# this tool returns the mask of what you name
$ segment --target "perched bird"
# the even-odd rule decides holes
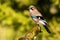
[[[44,26],[48,33],[52,33],[51,32],[48,27],[47,24],[46,20],[44,18],[40,12],[39,12],[35,6],[31,5],[29,8],[31,18],[35,21],[33,22],[37,22],[35,23],[39,25],[42,24]]]

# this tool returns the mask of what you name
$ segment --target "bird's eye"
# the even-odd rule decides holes
[[[33,10],[33,8],[29,8],[32,10]]]

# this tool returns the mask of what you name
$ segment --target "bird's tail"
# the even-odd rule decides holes
[[[45,26],[44,24],[44,27],[48,33],[52,33],[51,32],[46,24]]]

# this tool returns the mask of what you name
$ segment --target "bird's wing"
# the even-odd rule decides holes
[[[39,16],[36,17],[38,18],[40,23],[43,24],[44,27],[48,33],[51,33],[51,31],[50,31],[47,23],[45,19],[43,18],[45,17]]]
[[[38,18],[34,15],[31,15],[31,17],[36,19]]]
[[[47,23],[45,19],[43,19],[45,18],[41,16],[37,16],[36,16],[38,20],[39,18],[39,22],[44,25],[47,25]]]

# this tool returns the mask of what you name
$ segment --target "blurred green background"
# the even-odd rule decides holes
[[[37,39],[35,40],[60,40],[60,10],[59,12],[60,8],[60,4],[59,0],[0,0],[0,40],[17,40],[22,37],[26,34],[27,34],[28,30],[29,31],[32,27],[33,29],[34,23],[30,17],[29,14],[29,10],[27,10],[30,5],[35,5],[38,9],[43,15],[46,19],[53,33],[54,31],[54,34],[50,35],[48,35],[48,34],[44,28],[42,28],[43,32],[44,33],[40,33],[37,35]]]

